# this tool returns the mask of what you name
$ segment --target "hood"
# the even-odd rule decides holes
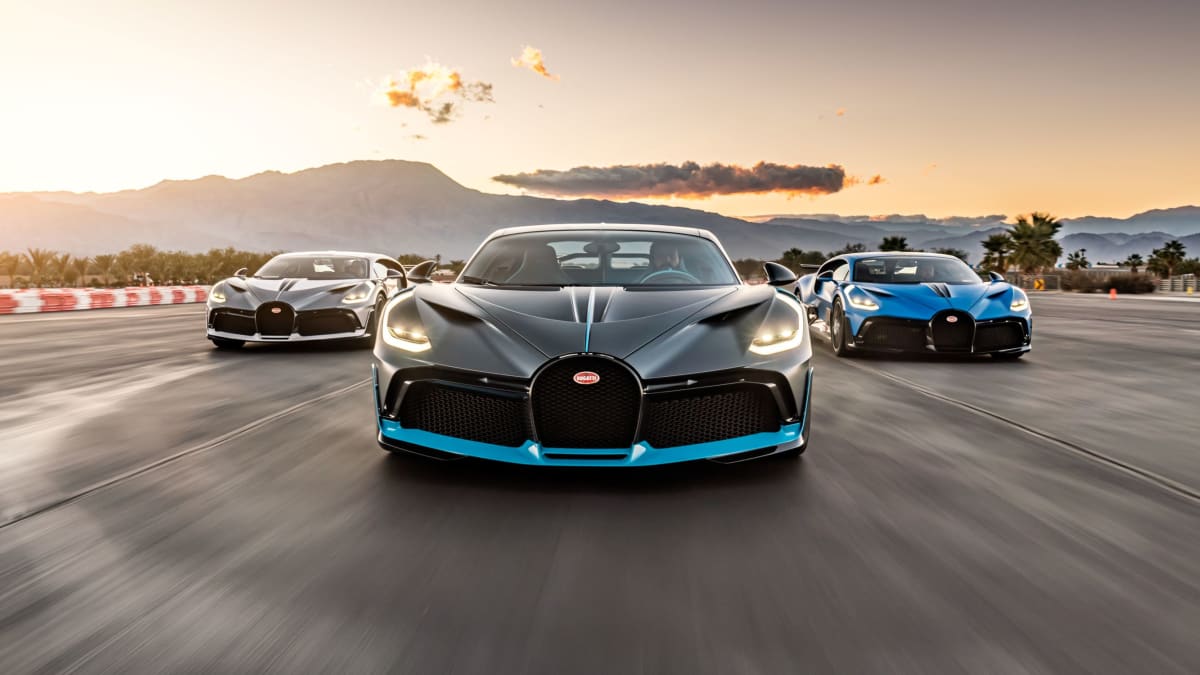
[[[660,290],[614,287],[575,287],[536,289],[512,289],[456,285],[455,290],[492,319],[513,332],[548,357],[569,353],[588,351],[624,358],[724,297],[736,292],[736,287]]]
[[[924,306],[935,311],[950,308],[966,311],[974,307],[983,297],[1007,290],[1007,284],[997,283],[962,284],[927,283],[915,284],[877,284],[854,282],[856,286],[885,298],[892,297]]]
[[[298,308],[317,303],[328,298],[335,298],[337,293],[348,290],[362,283],[365,280],[332,280],[284,279],[232,278],[225,282],[231,287],[244,291],[253,305],[274,301],[286,302]]]

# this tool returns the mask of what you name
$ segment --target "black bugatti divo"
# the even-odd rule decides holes
[[[767,263],[768,285],[743,284],[718,240],[708,231],[691,228],[633,225],[561,225],[500,229],[482,243],[453,284],[419,284],[388,301],[375,344],[373,365],[379,444],[388,451],[405,451],[441,459],[472,457],[531,465],[640,466],[704,459],[731,462],[772,455],[797,456],[805,450],[809,434],[812,349],[803,307],[784,287],[795,284],[795,275],[782,266]]]

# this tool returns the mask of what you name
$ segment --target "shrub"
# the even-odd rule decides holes
[[[1133,294],[1154,292],[1157,288],[1157,283],[1152,276],[1145,274],[1123,274],[1108,276],[1101,276],[1090,274],[1081,270],[1066,271],[1060,276],[1063,290],[1082,292],[1099,292],[1106,293],[1111,289],[1116,289],[1118,293],[1128,293]]]

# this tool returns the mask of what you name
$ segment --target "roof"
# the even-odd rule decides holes
[[[379,253],[352,251],[330,250],[321,250],[319,251],[296,251],[283,253],[278,256],[298,256],[305,255],[309,256],[326,255],[367,258],[372,260],[376,260],[380,258],[387,258],[392,259],[395,257],[388,255]]]
[[[594,230],[623,231],[669,233],[701,237],[714,241],[718,240],[712,232],[701,228],[665,225],[620,223],[573,223],[571,224],[547,224],[512,227],[497,230],[487,237],[487,239],[519,233]]]
[[[854,260],[862,258],[897,257],[919,257],[942,258],[949,258],[958,259],[956,256],[932,252],[918,251],[877,251],[873,252],[857,252],[841,254],[834,258],[844,258],[848,260]]]

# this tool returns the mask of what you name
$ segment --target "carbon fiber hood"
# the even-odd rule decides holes
[[[970,310],[986,295],[1002,292],[1007,288],[1007,284],[956,284],[934,283],[908,284],[877,284],[853,282],[857,286],[885,297],[893,297],[929,308],[935,311],[946,309]]]
[[[434,346],[428,362],[458,368],[527,377],[549,358],[581,352],[602,353],[625,360],[645,378],[748,366],[747,347],[764,319],[777,292],[766,286],[727,286],[710,288],[657,290],[602,287],[499,288],[465,285],[425,284],[414,290],[421,321]]]
[[[344,292],[364,282],[364,280],[329,280],[234,278],[226,281],[227,285],[238,291],[235,297],[240,296],[238,305],[247,305],[252,308],[265,302],[276,301],[285,302],[298,309],[325,307],[339,305]]]

